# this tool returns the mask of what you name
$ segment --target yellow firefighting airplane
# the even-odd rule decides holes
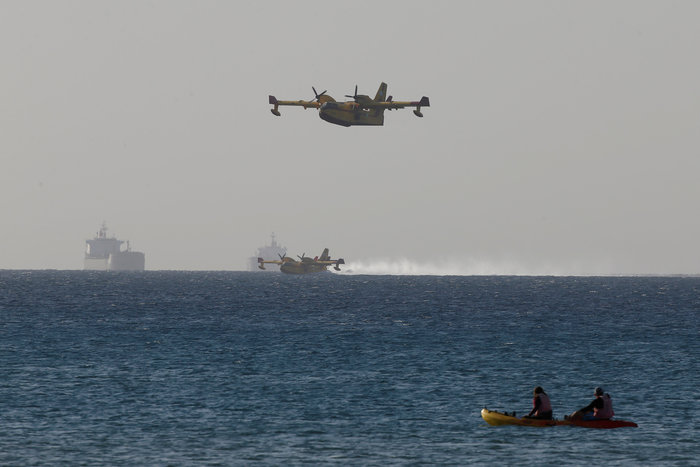
[[[339,265],[346,264],[342,258],[334,260],[330,258],[329,249],[325,248],[320,257],[310,258],[304,255],[298,256],[299,262],[289,257],[280,255],[280,260],[265,260],[262,258],[258,258],[259,268],[265,270],[264,264],[276,264],[280,266],[280,271],[284,273],[293,274],[303,274],[327,271],[327,266],[334,265],[335,271],[340,271]]]
[[[310,107],[318,109],[320,118],[330,123],[347,127],[355,125],[374,126],[381,126],[384,122],[384,111],[409,107],[417,107],[413,112],[417,117],[423,117],[421,107],[430,107],[429,97],[423,96],[420,101],[394,101],[392,96],[387,96],[387,84],[382,82],[374,99],[366,95],[358,95],[356,86],[354,95],[345,95],[354,101],[338,102],[324,91],[318,94],[312,86],[315,97],[312,101],[301,100],[295,101],[280,101],[270,94],[269,103],[275,107],[270,111],[277,116],[281,116],[278,106],[300,106],[306,109]]]

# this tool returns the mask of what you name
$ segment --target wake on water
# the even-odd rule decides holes
[[[347,262],[340,272],[336,274],[355,275],[450,275],[459,276],[486,275],[547,276],[597,275],[607,275],[598,268],[587,268],[575,264],[565,268],[545,264],[533,267],[505,261],[501,262],[478,260],[473,259],[464,261],[446,260],[423,263],[404,258],[397,260],[386,260],[356,261]]]

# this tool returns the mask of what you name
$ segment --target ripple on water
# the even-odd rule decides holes
[[[0,464],[275,464],[503,464],[582,465],[594,454],[610,465],[688,465],[698,456],[698,311],[700,278],[379,277],[322,275],[291,278],[277,274],[154,272],[133,275],[51,271],[29,272],[0,271],[0,346],[2,418]],[[546,428],[490,427],[478,415],[482,407],[527,413],[534,385],[542,385],[550,395],[558,418],[590,402],[593,387],[601,385],[613,395],[617,416],[639,422],[639,429],[589,430],[567,427]],[[657,416],[662,403],[666,416]]]

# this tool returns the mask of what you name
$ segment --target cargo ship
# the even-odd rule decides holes
[[[106,224],[104,222],[94,238],[90,240],[86,240],[86,249],[84,261],[84,270],[119,271],[144,271],[145,267],[145,254],[142,252],[131,251],[129,241],[118,240],[115,236],[108,237]],[[126,242],[126,248],[122,251],[122,245]]]
[[[259,247],[255,256],[249,257],[247,270],[251,272],[279,272],[279,268],[273,268],[262,270],[258,268],[258,258],[262,258],[265,260],[278,260],[286,255],[286,248],[277,244],[274,232],[271,235],[271,244]]]

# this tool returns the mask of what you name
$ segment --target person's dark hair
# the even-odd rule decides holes
[[[543,388],[539,386],[537,386],[536,388],[535,386],[534,392],[535,394],[539,394],[544,392]]]

